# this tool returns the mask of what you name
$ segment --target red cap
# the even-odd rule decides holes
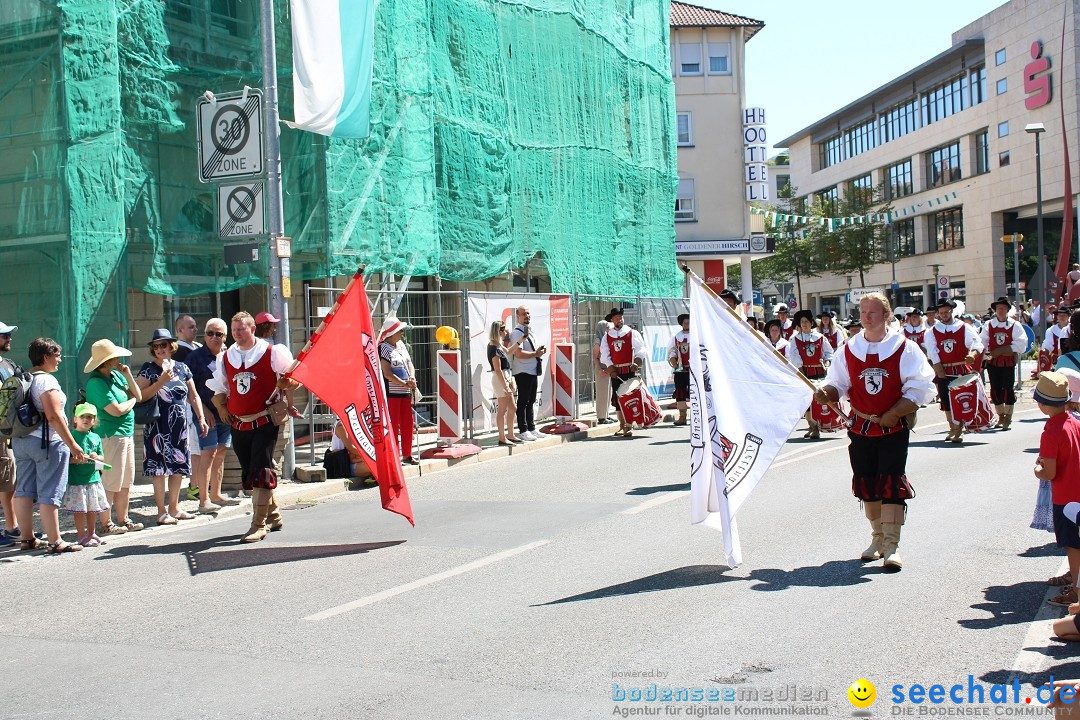
[[[276,323],[280,322],[280,320],[267,311],[262,311],[256,315],[255,320],[255,324],[260,324],[268,322],[272,323]]]

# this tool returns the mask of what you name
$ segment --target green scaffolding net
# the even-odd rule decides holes
[[[494,277],[539,256],[547,267],[554,292],[676,296],[682,287],[674,256],[673,208],[677,182],[672,84],[668,53],[668,0],[380,0],[377,7],[371,136],[364,140],[331,139],[282,128],[285,229],[294,238],[292,272],[295,281],[350,274],[361,264],[374,271],[469,282]],[[5,279],[0,286],[0,321],[19,324],[22,340],[45,334],[59,340],[72,360],[64,375],[73,382],[94,338],[139,344],[127,327],[133,290],[174,297],[223,292],[266,282],[266,252],[257,263],[227,264],[217,232],[216,187],[198,182],[194,102],[207,88],[219,93],[261,86],[259,0],[5,0],[0,5],[0,218],[0,251]],[[291,117],[291,46],[287,0],[275,0],[281,115]]]

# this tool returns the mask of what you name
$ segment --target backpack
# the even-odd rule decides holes
[[[6,379],[0,387],[0,436],[9,437],[25,437],[42,424],[43,416],[34,404],[30,392],[35,373],[21,372]]]

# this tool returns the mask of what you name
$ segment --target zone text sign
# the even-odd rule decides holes
[[[224,239],[261,236],[266,232],[263,205],[264,187],[261,181],[235,185],[223,185],[218,187],[219,238]]]
[[[200,181],[207,182],[260,176],[264,171],[262,108],[262,93],[256,89],[245,92],[219,96],[212,102],[205,98],[200,98],[197,105],[197,135]]]

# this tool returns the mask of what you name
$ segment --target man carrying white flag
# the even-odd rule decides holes
[[[690,274],[690,315],[695,318],[690,330],[691,490],[691,523],[723,530],[726,564],[735,569],[742,561],[734,515],[766,472],[808,406],[813,393],[807,382],[723,303],[710,293],[698,276]]]
[[[334,137],[363,138],[369,135],[374,36],[375,0],[291,0],[294,95],[294,122],[288,123],[292,127]]]

